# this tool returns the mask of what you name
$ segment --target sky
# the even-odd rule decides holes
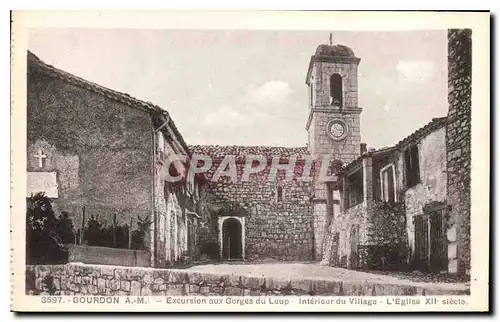
[[[31,31],[28,48],[47,63],[93,82],[158,105],[167,110],[188,144],[294,146],[307,146],[306,120],[309,114],[307,85],[305,79],[310,58],[317,46],[329,43],[329,31],[174,30],[120,29],[36,29]],[[358,70],[359,104],[363,111],[361,115],[361,140],[374,148],[393,145],[436,117],[445,116],[447,112],[447,30],[430,31],[354,32],[332,30],[333,43],[349,46],[361,60]]]

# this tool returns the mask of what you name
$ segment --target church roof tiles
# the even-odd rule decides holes
[[[311,154],[306,147],[282,147],[260,146],[238,146],[234,145],[230,146],[208,145],[190,145],[189,148],[193,154],[209,155],[213,157],[223,157],[226,155],[233,155],[237,157],[244,157],[250,155],[263,155],[271,158],[275,156],[286,158],[296,156],[299,160]]]

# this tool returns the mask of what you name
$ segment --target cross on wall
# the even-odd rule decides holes
[[[39,164],[39,168],[43,168],[43,160],[48,157],[47,156],[43,154],[43,152],[39,149],[37,153],[33,156],[38,159]]]

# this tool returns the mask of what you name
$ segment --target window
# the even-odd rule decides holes
[[[334,106],[342,107],[342,96],[343,92],[342,87],[342,79],[341,75],[337,74],[333,74],[330,78],[330,104]]]
[[[277,197],[276,195],[277,202],[281,202],[283,198],[283,189],[282,187],[278,187],[277,190]]]
[[[164,152],[165,147],[164,136],[162,132],[158,132],[158,150],[162,152]]]
[[[396,191],[395,184],[395,168],[393,164],[391,164],[383,168],[380,172],[381,192],[382,200],[388,202],[396,202],[395,189]]]
[[[404,151],[405,157],[405,165],[406,183],[407,187],[412,187],[419,183],[420,181],[419,157],[418,147],[415,143],[415,145],[411,145]]]
[[[345,183],[344,200],[345,208],[349,208],[363,202],[364,195],[363,192],[363,173],[362,168],[347,177]]]

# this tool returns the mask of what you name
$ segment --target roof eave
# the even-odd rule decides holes
[[[191,154],[188,146],[172,119],[168,112],[157,105],[143,101],[124,93],[116,91],[101,85],[92,82],[55,67],[44,62],[32,52],[28,51],[28,63],[32,63],[42,71],[54,77],[57,77],[62,80],[84,88],[84,89],[92,91],[100,95],[103,95],[118,102],[145,112],[153,116],[158,114],[162,115],[169,124],[180,143],[189,156]],[[102,92],[93,87],[99,88]]]

